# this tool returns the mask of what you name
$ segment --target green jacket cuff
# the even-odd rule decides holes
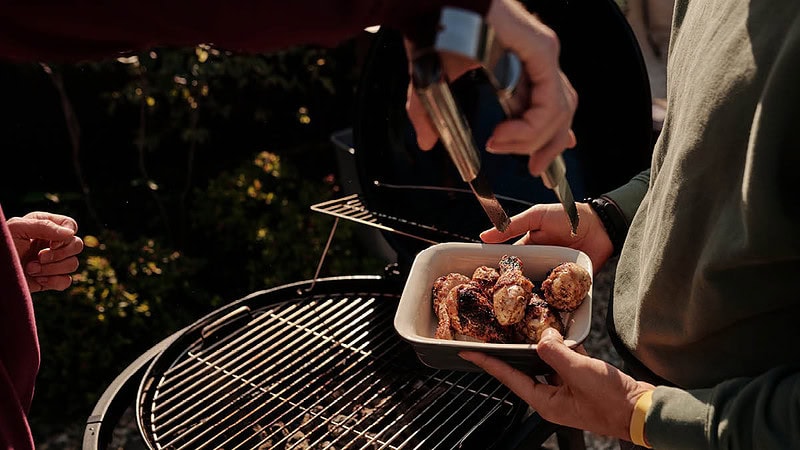
[[[712,394],[712,389],[685,391],[675,388],[660,386],[653,392],[651,407],[646,416],[645,423],[645,438],[654,449],[695,449],[708,448],[708,439],[706,433],[709,411],[709,405]]]
[[[610,198],[616,205],[624,217],[628,226],[630,226],[632,220],[648,189],[650,176],[650,170],[648,169],[635,176],[626,184],[603,195]]]

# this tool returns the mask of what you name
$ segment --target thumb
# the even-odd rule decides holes
[[[537,352],[541,359],[553,368],[555,372],[559,373],[563,378],[572,372],[570,369],[574,364],[579,355],[564,344],[563,338],[559,332],[553,328],[549,328],[544,331],[540,340],[537,344]]]

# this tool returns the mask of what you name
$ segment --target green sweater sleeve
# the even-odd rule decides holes
[[[595,199],[588,202],[598,215],[612,243],[615,255],[618,255],[621,251],[633,218],[648,189],[650,174],[649,168],[637,175],[624,185]]]
[[[613,202],[623,217],[627,226],[630,226],[632,220],[647,191],[650,178],[650,168],[634,176],[627,184],[603,195],[605,197]]]
[[[656,449],[788,449],[800,442],[800,367],[781,366],[755,378],[738,378],[725,381],[710,389],[684,391],[676,388],[658,386],[653,395],[653,403],[646,416],[645,433],[648,442]]]

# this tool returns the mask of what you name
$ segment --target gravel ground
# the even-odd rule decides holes
[[[592,323],[590,334],[584,345],[589,354],[619,367],[621,362],[619,355],[615,352],[606,332],[605,317],[616,266],[615,258],[607,263],[602,271],[595,275],[593,288]],[[112,441],[109,449],[144,450],[147,448],[140,439],[132,406],[124,414],[114,431]],[[83,430],[68,430],[54,435],[37,445],[37,450],[77,450],[81,448],[81,443]],[[615,439],[584,432],[587,450],[616,450],[620,447]],[[545,448],[555,450],[559,449],[555,440],[551,438],[545,444]]]

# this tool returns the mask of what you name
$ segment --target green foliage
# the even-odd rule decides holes
[[[208,294],[191,289],[191,281],[200,264],[177,251],[162,247],[153,239],[141,238],[131,243],[114,233],[108,232],[99,237],[84,236],[86,247],[81,256],[81,267],[73,276],[73,284],[66,293],[42,292],[34,296],[42,359],[32,414],[36,433],[46,433],[70,420],[84,419],[104,387],[140,353],[190,322],[191,318],[209,302]]]
[[[309,205],[332,198],[336,195],[333,174],[320,181],[310,180],[276,154],[262,150],[251,160],[211,181],[206,189],[195,193],[196,202],[192,208],[192,236],[200,241],[192,243],[194,248],[203,248],[210,261],[202,278],[212,291],[233,286],[239,289],[238,296],[255,290],[313,277],[334,219],[309,211]],[[327,257],[323,276],[362,273],[378,273],[381,262],[362,255],[354,258],[354,253],[364,252],[354,241],[354,225],[340,222]]]

